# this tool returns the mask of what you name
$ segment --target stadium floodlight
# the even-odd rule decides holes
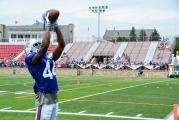
[[[100,14],[105,12],[106,10],[107,8],[108,10],[108,6],[92,6],[88,8],[94,13],[97,13],[98,15],[98,42],[100,39]]]

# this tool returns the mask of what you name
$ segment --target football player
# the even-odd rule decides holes
[[[55,71],[54,68],[54,64],[58,59],[60,57],[63,50],[65,46],[64,40],[60,29],[58,26],[57,21],[51,22],[48,19],[48,24],[47,24],[41,41],[37,40],[30,40],[26,47],[25,52],[26,50],[26,56],[25,61],[28,69],[30,73],[35,81],[35,83],[33,87],[36,95],[36,107],[37,105],[36,114],[36,120],[55,120],[57,115],[58,107],[58,99],[57,95],[58,89],[58,84]],[[57,42],[58,44],[53,53],[51,53],[47,51],[50,44],[50,31],[54,31],[56,33],[57,37]]]

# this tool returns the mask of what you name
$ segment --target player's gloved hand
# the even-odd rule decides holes
[[[48,19],[48,13],[47,12],[42,15],[44,26],[44,31],[47,27],[50,31],[54,31],[56,27],[57,29],[58,26],[58,22],[57,21],[53,21],[53,22]]]

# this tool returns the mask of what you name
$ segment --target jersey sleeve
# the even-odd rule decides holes
[[[33,57],[36,53],[35,52],[31,52],[33,53],[29,53],[26,57],[25,60],[26,64],[30,64],[31,61]]]

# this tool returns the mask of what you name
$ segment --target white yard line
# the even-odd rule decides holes
[[[163,79],[162,81],[150,82],[142,84],[130,86],[122,88],[112,90],[98,93],[93,94],[85,96],[75,98],[63,101],[57,103],[59,103],[59,104],[68,102],[77,100],[86,98],[99,95],[112,92],[117,91],[123,90],[127,89],[141,86],[151,84],[162,82],[172,81],[170,80],[166,80],[164,81]],[[34,108],[29,108],[32,109]]]
[[[7,107],[5,108],[0,109],[2,110],[8,110],[12,108],[13,107]]]
[[[137,115],[136,116],[136,117],[140,117],[144,114],[139,114]]]
[[[11,84],[6,84],[0,85],[1,86],[5,86],[18,85],[22,85],[31,83],[35,83],[33,82],[27,82],[23,83],[19,83]]]
[[[27,94],[35,94],[31,92],[29,92],[19,91],[15,93],[16,95]]]
[[[23,91],[19,91],[15,93],[17,95],[26,94],[28,93]]]
[[[82,114],[77,113],[63,112],[58,112],[58,114],[65,115],[69,115],[82,116],[86,116],[90,117],[88,116],[98,117],[113,118],[123,118],[130,119],[145,120],[163,120],[165,119],[151,118],[137,117],[126,116],[122,116],[110,115],[97,114],[93,114],[81,113]],[[8,112],[13,113],[11,112],[16,113],[36,113],[36,111],[31,111],[17,110],[0,110],[0,112]]]
[[[138,117],[124,116],[110,115],[96,114],[87,114],[83,113],[85,114],[71,113],[59,112],[59,114],[66,115],[70,115],[83,116],[87,116],[100,117],[113,118],[124,118],[129,119],[142,120],[162,120],[164,119],[152,118],[148,118]]]
[[[162,81],[151,82],[137,85],[130,86],[122,88],[112,90],[98,93],[93,94],[89,95],[76,98],[70,99],[65,101],[57,102],[61,104],[62,103],[64,103],[77,100],[90,97],[99,95],[108,93],[118,91],[127,89],[141,86],[151,84],[162,82],[172,81],[170,80],[164,80],[166,81],[162,80]]]
[[[8,94],[7,91],[0,91],[0,95]]]
[[[33,111],[37,109],[35,108],[30,108],[32,109],[28,109],[25,111]]]
[[[98,85],[94,85],[88,86],[80,87],[69,89],[60,90],[59,92],[61,92],[64,91],[62,92],[66,91],[79,90],[77,89],[89,88],[93,87],[104,86],[105,85],[106,86],[110,84],[112,84],[112,82],[108,83]]]
[[[151,96],[137,95],[125,94],[121,93],[123,94],[119,93],[119,94],[114,93],[116,94],[109,94],[111,95],[115,95],[120,96],[118,95],[123,96],[132,97],[145,98],[151,98],[164,99],[171,99],[169,100],[173,99],[177,99],[179,97],[163,97],[155,96]]]
[[[80,114],[85,113],[87,111],[82,111],[77,114]]]
[[[89,99],[85,99],[83,100],[77,100],[75,101],[88,102],[92,102],[105,103],[112,103],[125,104],[134,104],[132,105],[136,104],[143,105],[156,106],[174,106],[172,105],[165,104],[161,104],[147,103],[133,102],[131,101],[111,101],[107,100],[109,101],[105,101],[99,100],[101,101],[95,100],[89,100],[91,99],[87,100]]]
[[[105,115],[111,115],[115,112],[110,112]]]
[[[8,91],[0,91],[0,93],[3,93]]]

